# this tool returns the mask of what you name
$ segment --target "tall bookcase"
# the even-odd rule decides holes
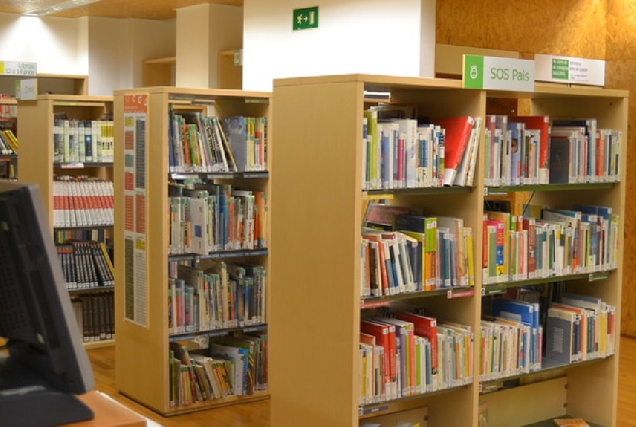
[[[54,178],[63,175],[73,179],[81,177],[108,182],[113,182],[113,161],[66,161],[56,158],[57,143],[54,144],[55,116],[83,122],[90,121],[112,120],[113,98],[109,97],[77,95],[39,95],[35,101],[18,101],[18,113],[21,118],[18,122],[18,133],[22,142],[18,158],[19,180],[38,184],[48,218],[51,230],[57,240],[67,234],[99,234],[106,241],[111,241],[113,236],[113,224],[87,225],[56,224],[54,220],[54,209],[58,210],[53,200],[59,200],[60,194],[55,192],[56,182]],[[90,308],[83,306],[82,325],[86,347],[93,347],[114,344],[114,339],[106,338],[105,331],[108,320],[107,302],[101,301]],[[95,302],[102,295],[109,294],[111,299],[114,288],[110,286],[97,286],[86,289],[69,289],[72,298],[85,301],[89,299]],[[98,338],[99,332],[94,328],[90,333],[85,327],[96,328],[104,328],[104,335]]]
[[[460,217],[472,228],[477,266],[481,259],[483,206],[486,195],[496,191],[485,186],[483,136],[481,140],[473,188],[453,187],[362,191],[362,159],[363,115],[366,91],[390,92],[390,103],[416,105],[419,117],[437,118],[466,115],[485,118],[488,98],[530,98],[532,114],[549,114],[551,118],[596,117],[600,126],[621,130],[626,137],[628,92],[581,87],[575,88],[537,84],[533,93],[497,92],[463,89],[460,82],[451,80],[364,75],[345,75],[280,79],[274,81],[274,126],[276,173],[272,178],[271,280],[277,284],[269,305],[271,422],[276,426],[358,426],[378,415],[398,414],[413,408],[427,407],[427,426],[478,426],[480,405],[488,402],[490,427],[524,426],[567,414],[609,427],[616,425],[618,359],[617,355],[521,376],[529,384],[484,394],[487,385],[474,376],[472,384],[368,406],[359,406],[361,383],[359,345],[360,320],[365,306],[393,305],[395,301],[426,309],[437,317],[470,326],[477,343],[483,303],[489,295],[531,282],[484,285],[478,273],[473,290],[441,290],[362,301],[360,286],[362,270],[360,252],[363,203],[372,198],[388,199],[390,204],[423,208],[430,214]],[[533,203],[546,203],[565,209],[575,202],[609,206],[623,219],[625,143],[621,155],[622,183],[526,186],[504,191],[534,191]],[[614,271],[599,275],[581,275],[537,280],[545,282],[566,280],[570,291],[596,296],[620,309],[621,293],[621,255]],[[473,344],[473,372],[479,372],[478,348]]]
[[[267,390],[256,391],[250,395],[235,395],[183,405],[171,403],[170,351],[169,346],[171,342],[205,343],[209,337],[266,329],[266,325],[227,329],[220,328],[181,333],[175,333],[169,329],[169,263],[184,263],[195,266],[214,260],[254,262],[269,270],[268,249],[228,251],[220,251],[197,255],[191,254],[171,255],[169,249],[170,243],[169,182],[197,177],[211,183],[231,184],[234,188],[262,192],[270,199],[269,171],[221,173],[174,173],[169,170],[169,109],[176,114],[186,114],[193,111],[220,118],[237,116],[270,118],[271,94],[262,92],[247,92],[235,90],[179,88],[171,87],[149,87],[115,92],[115,175],[121,177],[134,175],[125,186],[127,179],[115,180],[115,264],[120,267],[116,270],[116,325],[117,331],[116,362],[116,383],[118,391],[166,416],[269,398]],[[267,137],[267,166],[271,169],[272,160],[271,153],[272,139]],[[265,223],[265,235],[269,237],[269,224]],[[269,294],[269,277],[265,293]],[[134,225],[130,220],[134,211]]]

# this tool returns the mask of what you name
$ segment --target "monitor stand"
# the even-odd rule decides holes
[[[74,395],[52,387],[41,377],[12,360],[9,356],[0,355],[0,424],[13,427],[50,427],[94,419],[93,411]]]

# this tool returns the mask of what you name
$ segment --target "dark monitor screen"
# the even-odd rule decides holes
[[[0,179],[0,335],[6,342],[0,358],[0,424],[12,420],[8,425],[30,427],[50,426],[92,418],[92,412],[72,395],[85,393],[95,385],[89,358],[83,345],[51,234],[38,186]],[[10,419],[13,413],[17,420]]]

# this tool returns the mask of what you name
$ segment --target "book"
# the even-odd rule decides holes
[[[553,420],[555,425],[557,426],[568,427],[590,427],[590,426],[584,419],[580,418],[557,418]]]
[[[549,174],[550,132],[551,128],[550,123],[550,117],[547,115],[533,115],[529,116],[511,116],[509,119],[510,122],[516,122],[524,124],[525,129],[539,130],[539,154],[538,158],[539,162],[538,179],[539,184],[549,184]]]
[[[474,118],[471,116],[454,117],[442,118],[434,120],[434,124],[443,128],[445,132],[444,148],[445,152],[443,185],[450,186],[454,183],[458,168],[461,163],[466,150],[474,123]]]
[[[546,341],[545,348],[545,358],[558,362],[569,364],[578,360],[577,344],[575,341],[577,338],[577,330],[580,326],[580,314],[571,311],[561,309],[554,307],[549,307],[547,314],[545,332]]]

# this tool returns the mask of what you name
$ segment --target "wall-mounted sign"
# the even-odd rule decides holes
[[[604,86],[605,62],[606,61],[580,58],[538,54],[535,55],[535,77],[537,81],[542,81],[562,83],[571,83],[600,86]]]
[[[472,55],[465,54],[463,57],[463,72],[462,79],[463,87],[475,89],[487,89],[530,92],[534,91],[534,62],[530,60]]]
[[[15,82],[16,90],[15,98],[21,100],[37,100],[37,79],[33,78],[34,79],[20,79]]]
[[[37,74],[37,64],[32,62],[3,61],[0,61],[0,75],[27,76],[31,76],[35,77]]]
[[[294,31],[314,28],[318,28],[318,6],[315,7],[296,9],[293,10],[293,29]]]

